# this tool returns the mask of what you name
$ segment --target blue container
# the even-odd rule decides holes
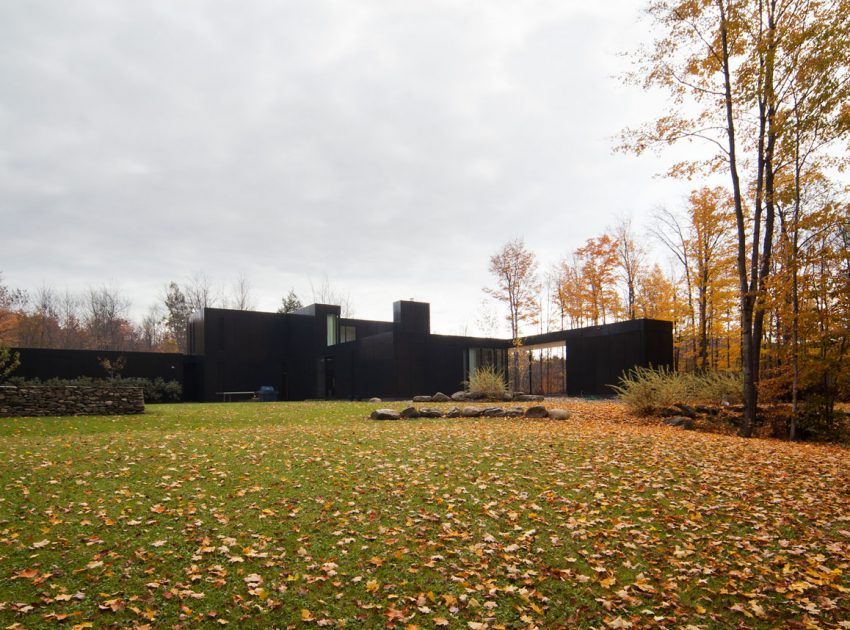
[[[273,386],[261,386],[259,390],[256,393],[257,400],[260,402],[275,402],[277,399],[277,392]]]

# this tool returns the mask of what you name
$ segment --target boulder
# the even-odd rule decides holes
[[[415,408],[417,407],[409,406],[401,410],[400,415],[403,418],[417,418],[420,416],[419,411]]]
[[[371,403],[378,403],[382,402],[382,399],[378,397],[373,397],[369,399],[370,404]]]
[[[431,397],[431,402],[439,403],[442,402],[450,402],[452,399],[447,395],[441,392],[437,392],[434,396]]]
[[[497,407],[487,407],[481,410],[481,416],[486,417],[505,417],[505,412],[503,408]]]
[[[696,417],[696,411],[690,406],[686,404],[682,403],[676,403],[675,407],[679,410],[679,414],[692,419]]]
[[[671,407],[660,408],[657,412],[657,415],[661,417],[667,418],[680,416],[681,412],[679,409]]]
[[[417,403],[425,403],[432,402],[432,398],[431,396],[423,395],[417,395],[412,398],[412,402]]]
[[[549,413],[545,407],[541,405],[535,405],[537,406],[532,406],[526,409],[525,413],[526,417],[531,418],[545,418],[549,417]]]
[[[470,406],[466,406],[461,409],[461,415],[464,417],[479,417],[481,414],[481,409],[477,407]]]
[[[449,408],[445,413],[446,418],[456,418],[462,416],[462,410],[456,406]]]
[[[399,412],[395,410],[391,409],[378,409],[373,411],[370,417],[375,420],[397,420],[401,417]]]
[[[549,418],[557,420],[566,420],[570,418],[572,414],[568,411],[563,409],[553,409],[549,411]]]
[[[423,418],[438,418],[442,417],[443,413],[441,409],[435,408],[424,407],[419,410],[419,416]]]
[[[509,407],[504,410],[504,415],[507,417],[522,417],[525,412],[524,408],[520,407]]]
[[[452,394],[451,397],[452,400],[461,402],[467,400],[467,392],[463,391],[459,391]]]
[[[685,429],[693,429],[693,420],[690,418],[682,416],[678,416],[667,418],[665,421],[666,424],[673,427],[679,427]]]

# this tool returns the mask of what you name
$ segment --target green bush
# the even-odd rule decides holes
[[[132,377],[108,379],[85,377],[80,377],[73,379],[67,379],[53,378],[42,381],[38,378],[32,379],[26,379],[19,377],[9,378],[9,384],[23,386],[98,386],[139,387],[143,389],[145,403],[153,404],[157,403],[180,402],[182,398],[182,385],[177,381],[173,380],[167,381],[158,377],[154,379]]]
[[[507,386],[505,376],[503,372],[495,369],[492,365],[485,365],[476,369],[464,383],[468,391],[475,394],[479,394],[491,397],[497,397],[503,395],[507,392]]]
[[[3,383],[6,378],[20,365],[20,358],[18,353],[12,351],[7,347],[0,345],[0,383]]]
[[[678,403],[703,404],[715,404],[724,401],[731,403],[741,403],[743,392],[743,382],[740,374],[732,372],[682,373],[667,368],[635,367],[624,374],[620,379],[620,383],[612,387],[618,397],[635,413],[642,415],[650,415],[662,408],[669,407]]]
[[[800,439],[827,442],[845,442],[850,440],[850,420],[845,412],[834,409],[831,398],[823,395],[816,394],[809,396],[800,404],[796,419],[797,435]]]

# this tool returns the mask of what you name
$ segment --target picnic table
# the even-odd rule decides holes
[[[223,392],[216,392],[216,396],[221,396],[222,402],[232,402],[234,396],[238,397],[245,396],[249,396],[252,398],[256,396],[256,391],[225,391]]]

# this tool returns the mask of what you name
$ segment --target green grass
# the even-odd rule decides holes
[[[569,403],[574,418],[567,422],[502,419],[377,422],[366,419],[374,404],[305,402],[150,406],[143,417],[0,419],[0,627],[179,625],[397,627],[629,627],[685,626],[834,627],[850,616],[850,506],[847,449],[698,434],[632,423],[615,403]]]

